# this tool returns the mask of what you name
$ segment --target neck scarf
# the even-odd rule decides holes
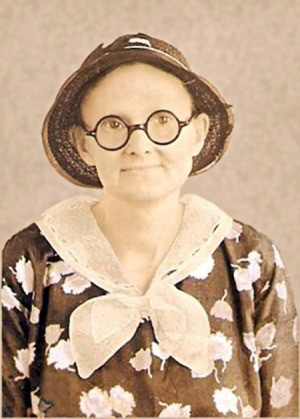
[[[102,366],[124,345],[132,339],[140,323],[147,319],[151,321],[155,336],[161,348],[178,362],[203,376],[210,374],[214,366],[209,320],[206,312],[201,303],[194,297],[174,287],[210,257],[230,230],[233,223],[233,219],[214,204],[196,195],[188,194],[180,198],[185,205],[185,209],[181,226],[167,254],[158,267],[145,294],[126,277],[119,261],[108,241],[100,229],[90,208],[97,203],[97,199],[86,195],[74,196],[55,205],[44,212],[36,222],[42,233],[62,259],[77,272],[108,293],[88,300],[81,304],[71,313],[69,325],[69,336],[79,376],[84,379],[88,378],[93,372]]]

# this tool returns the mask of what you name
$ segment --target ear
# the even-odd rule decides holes
[[[90,166],[94,166],[95,164],[93,157],[87,146],[87,139],[83,127],[76,125],[72,125],[69,129],[69,134],[72,145],[75,147],[81,157],[85,162],[87,164]]]
[[[207,114],[203,113],[201,113],[194,118],[194,124],[196,131],[195,141],[192,156],[197,156],[200,152],[202,148],[209,129],[209,118]]]

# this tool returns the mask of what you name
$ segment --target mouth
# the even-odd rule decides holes
[[[159,165],[148,165],[146,166],[138,166],[125,168],[120,171],[141,171],[150,169],[159,167]]]

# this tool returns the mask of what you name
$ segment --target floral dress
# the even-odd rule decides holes
[[[156,272],[149,290],[143,293],[125,277],[121,266],[108,242],[97,226],[90,210],[96,199],[85,196],[73,197],[49,209],[37,220],[10,238],[3,249],[2,306],[3,417],[271,417],[298,417],[298,347],[297,316],[290,281],[277,248],[269,238],[243,222],[233,219],[217,207],[196,195],[184,195],[185,211],[181,227],[168,253]],[[150,294],[154,290],[168,290],[163,294]],[[197,330],[201,330],[202,341],[198,339]],[[123,301],[131,302],[125,308]]]

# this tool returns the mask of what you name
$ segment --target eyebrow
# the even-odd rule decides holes
[[[113,114],[109,114],[105,116],[113,115],[117,116],[123,120],[125,122],[129,124],[132,123],[126,115],[122,113],[111,113]]]
[[[87,130],[85,131],[90,131],[94,129],[95,125],[97,124],[99,120],[105,118],[105,117],[114,116],[118,117],[124,121],[127,125],[130,125],[134,123],[134,122],[129,120],[127,116],[121,112],[122,113],[109,113],[105,114],[100,117],[97,118],[97,120],[92,128],[85,128],[87,127],[83,125],[83,128]],[[177,112],[172,110],[168,108],[162,108],[164,107],[160,108],[159,108],[154,111],[149,112],[148,117],[147,115],[146,120],[153,112],[160,111],[164,111],[162,110],[168,111],[172,113],[176,116],[177,116]],[[142,123],[144,122],[139,122]]]
[[[113,115],[117,116],[127,123],[130,124],[134,123],[134,121],[130,120],[127,115],[126,115],[121,112],[122,113],[108,113],[98,118],[97,121],[98,121],[103,118],[108,116]],[[176,115],[177,115],[177,112],[171,109],[165,107],[161,107],[151,111],[149,111],[148,116],[147,114],[146,119],[154,112],[159,111],[167,111],[171,112]]]
[[[124,114],[120,113],[108,113],[101,116],[97,117],[97,119],[95,123],[94,123],[92,127],[88,126],[87,125],[82,119],[81,124],[81,126],[87,131],[92,131],[95,127],[99,120],[113,115],[118,117],[122,119],[123,121],[129,125],[132,122],[128,122],[128,120],[126,116]]]

